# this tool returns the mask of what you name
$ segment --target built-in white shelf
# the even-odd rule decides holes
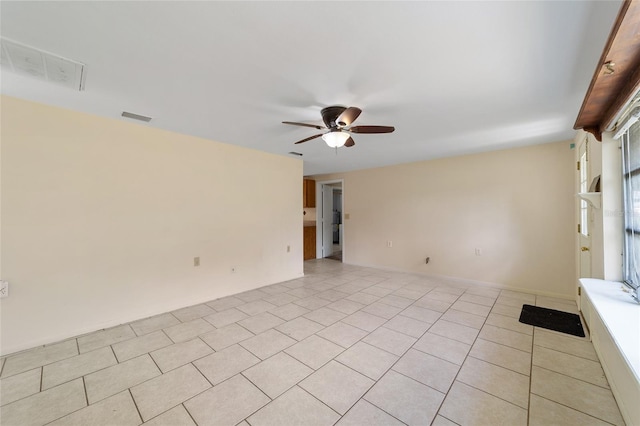
[[[597,209],[601,209],[601,192],[587,192],[585,193],[580,193],[576,194],[579,198],[586,201],[590,204]]]

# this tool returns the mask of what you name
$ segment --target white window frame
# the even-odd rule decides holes
[[[624,213],[623,243],[623,280],[625,284],[634,290],[636,300],[640,302],[640,250],[636,250],[640,245],[640,183],[636,185],[635,192],[632,183],[632,179],[640,180],[640,140],[633,144],[631,138],[640,139],[640,124],[638,120],[640,116],[640,108],[636,108],[613,138],[621,138],[622,162],[622,185]],[[632,159],[637,166],[633,170],[631,165]]]

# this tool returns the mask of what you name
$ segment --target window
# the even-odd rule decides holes
[[[636,122],[622,134],[621,142],[623,165],[623,192],[624,214],[624,243],[623,270],[625,283],[635,289],[637,298],[640,281],[640,122]]]

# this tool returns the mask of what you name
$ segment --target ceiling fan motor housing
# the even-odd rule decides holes
[[[333,129],[338,127],[339,123],[335,123],[338,118],[347,108],[343,106],[330,106],[322,109],[321,113],[323,120],[328,129]],[[346,124],[341,124],[339,125],[343,126]]]

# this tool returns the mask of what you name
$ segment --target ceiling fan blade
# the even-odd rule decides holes
[[[356,107],[349,107],[340,115],[336,121],[337,124],[341,126],[348,126],[352,124],[358,117],[361,114],[362,110]]]
[[[396,129],[392,126],[387,126],[367,125],[362,126],[356,126],[352,127],[347,131],[354,133],[363,133],[367,134],[386,133],[391,133]]]
[[[294,122],[286,121],[281,122],[284,124],[300,126],[315,128],[319,130],[323,129],[325,128],[319,125],[304,123]]]
[[[350,137],[348,138],[344,145],[346,147],[351,147],[355,145],[355,141]]]
[[[301,140],[297,142],[294,143],[297,144],[303,143],[308,141],[319,137],[323,135],[322,134],[319,134],[312,136]]]

